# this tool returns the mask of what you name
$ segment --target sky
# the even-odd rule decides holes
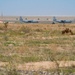
[[[0,0],[0,15],[9,16],[75,16],[75,0]]]

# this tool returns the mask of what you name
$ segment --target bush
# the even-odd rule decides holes
[[[25,33],[30,33],[31,29],[28,27],[26,27],[22,26],[20,30],[21,31]]]
[[[4,25],[5,28],[9,27],[8,26],[8,22],[5,22]]]
[[[17,68],[16,70],[16,65],[14,63],[10,62],[9,63],[6,67],[5,70],[6,68],[6,75],[20,75],[18,72]]]

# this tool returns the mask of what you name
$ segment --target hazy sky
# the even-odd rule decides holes
[[[57,15],[62,16],[69,16],[67,15],[71,16],[75,16],[75,0],[0,0],[0,15],[2,12],[4,16],[57,16],[55,15],[59,16]]]

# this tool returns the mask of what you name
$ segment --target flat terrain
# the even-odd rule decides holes
[[[8,63],[12,63],[13,65],[13,63],[17,65],[20,64],[20,68],[22,69],[24,67],[22,67],[25,63],[30,65],[30,64],[34,66],[36,64],[34,64],[35,62],[38,63],[39,68],[41,68],[42,62],[46,65],[48,66],[46,67],[50,66],[48,65],[49,61],[51,63],[56,62],[54,63],[58,64],[58,61],[63,61],[63,62],[62,66],[66,60],[67,61],[66,65],[68,63],[70,67],[75,67],[75,24],[65,24],[65,26],[64,26],[60,24],[41,24],[35,23],[37,24],[8,24],[7,28],[5,28],[4,24],[0,24],[0,60],[1,64],[2,62],[6,64]],[[67,28],[71,29],[74,34],[72,36],[69,32],[69,34],[62,34],[62,30],[66,29]],[[0,65],[2,66],[5,64]],[[35,66],[34,69],[36,68]],[[49,69],[49,68],[45,68],[48,69]],[[61,67],[60,65],[59,67]],[[62,67],[64,67],[63,65]],[[46,63],[47,61],[47,64]],[[44,68],[44,65],[43,66]],[[19,69],[19,66],[18,67]]]
[[[53,20],[53,16],[22,16],[24,20],[34,20],[45,21],[49,21],[47,20],[52,21]],[[0,20],[15,20],[19,19],[20,16],[0,16]],[[59,20],[75,20],[75,16],[54,16]]]

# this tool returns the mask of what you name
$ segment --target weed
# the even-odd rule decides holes
[[[31,31],[32,30],[28,27],[22,26],[20,30],[22,32],[26,33],[30,33]]]

